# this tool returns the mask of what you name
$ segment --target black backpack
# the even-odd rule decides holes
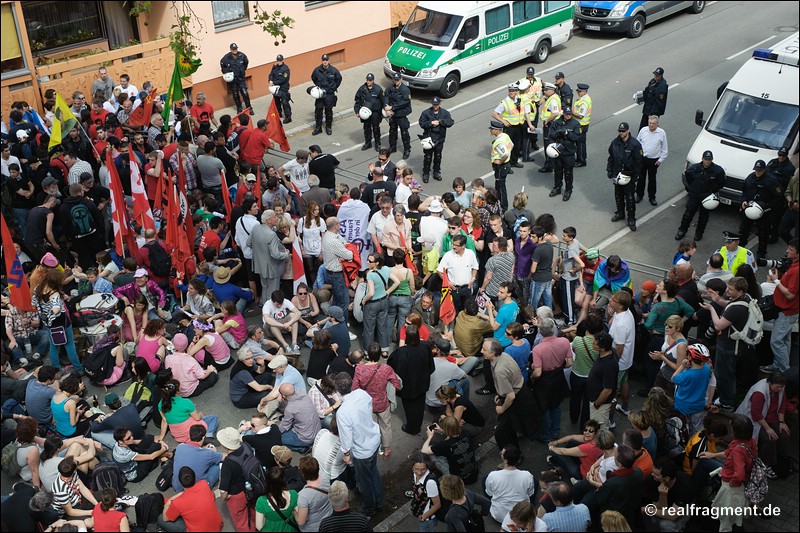
[[[77,202],[72,205],[69,212],[72,222],[72,226],[75,238],[91,234],[95,231],[94,219],[88,207],[82,202]]]
[[[481,513],[476,507],[474,502],[468,494],[467,496],[467,500],[464,506],[468,512],[468,516],[465,522],[465,528],[467,532],[482,533],[486,531],[483,515]]]
[[[170,275],[172,265],[170,256],[158,242],[156,241],[144,246],[149,250],[150,266],[150,270],[155,276],[162,277],[166,277]]]
[[[146,531],[146,526],[151,523],[156,523],[159,516],[163,513],[164,505],[164,498],[161,494],[155,493],[146,493],[139,496],[135,506],[136,524],[142,531]]]
[[[85,372],[91,381],[96,384],[107,379],[112,375],[115,364],[115,358],[112,352],[117,345],[113,344],[108,344],[98,349],[93,349],[91,353],[87,356],[84,362]]]
[[[241,468],[244,480],[250,483],[251,489],[245,489],[245,493],[247,497],[248,503],[254,503],[259,496],[266,493],[266,478],[262,464],[249,444],[242,442],[243,453],[231,455],[228,457]]]
[[[436,482],[438,489],[439,485],[439,481],[435,473],[429,472],[423,480],[422,485],[421,492],[418,496],[416,484],[413,490],[414,494],[414,498],[411,503],[412,514],[417,517],[421,515],[428,502],[429,497],[425,488],[428,481],[432,480]],[[440,508],[436,511],[435,516],[438,520],[444,522],[447,513],[450,509],[452,502],[446,499],[442,496],[440,490],[439,494],[440,504]]]
[[[91,489],[96,492],[106,488],[113,488],[120,496],[126,493],[126,488],[127,480],[124,476],[119,466],[113,462],[100,462],[92,472]]]

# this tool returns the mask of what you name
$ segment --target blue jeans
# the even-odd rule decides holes
[[[343,272],[339,271],[340,272],[327,272],[326,280],[332,285],[332,296],[331,305],[340,307],[343,311],[344,315],[344,322],[347,323],[349,312],[348,308],[350,303],[349,290],[345,281]]]
[[[436,532],[437,530],[438,520],[435,516],[430,519],[425,521],[419,521],[419,532]]]
[[[476,367],[481,360],[474,356],[469,356],[465,362],[460,365],[460,367],[465,373],[469,375],[472,370]]]
[[[352,463],[354,468],[357,486],[362,498],[362,512],[368,516],[373,516],[379,508],[383,507],[383,501],[382,480],[377,465],[377,461],[378,449],[370,457],[363,459],[352,457]]]
[[[73,330],[72,324],[65,327],[67,343],[64,345],[69,359],[76,371],[83,372],[84,368],[79,359],[75,346]],[[61,369],[59,355],[59,345],[57,345],[52,342],[52,338],[48,338],[49,344],[50,342],[49,354],[52,366],[57,369]],[[48,337],[50,337],[50,333],[48,329]]]
[[[388,316],[388,302],[386,298],[381,301],[368,301],[363,307],[363,340],[364,342],[362,346],[367,347],[375,338],[376,328],[378,342],[382,348],[388,348],[390,344],[389,327],[387,322]]]
[[[302,452],[308,448],[314,443],[306,443],[299,439],[296,434],[293,430],[289,429],[281,434],[281,438],[282,444],[294,451]]]
[[[543,411],[540,430],[540,439],[548,442],[559,438],[560,434],[560,417],[561,419],[560,407],[555,407],[555,408]]]
[[[405,319],[411,311],[412,305],[412,299],[410,295],[390,295],[388,299],[389,301],[388,316],[387,320],[388,328],[393,334],[397,334],[399,339],[399,330],[405,323]]]
[[[469,375],[467,375],[460,380],[450,380],[448,384],[457,388],[459,394],[469,401],[470,385],[470,379]]]
[[[572,477],[579,480],[583,478],[580,469],[580,461],[578,458],[553,454],[551,460],[553,462],[561,468],[566,473],[566,477],[568,478]],[[567,448],[571,448],[580,444],[575,440],[571,440],[562,447]]]
[[[116,443],[116,441],[113,436],[113,431],[103,431],[101,432],[92,432],[91,435],[92,440],[99,442],[108,449],[112,449]]]
[[[774,356],[773,361],[773,365],[783,372],[787,371],[790,366],[790,362],[789,357],[790,353],[792,328],[794,324],[798,319],[798,314],[787,315],[782,311],[773,322],[773,327],[770,344]]]
[[[17,361],[25,355],[23,349],[26,342],[29,342],[32,346],[35,353],[44,354],[48,352],[50,342],[48,334],[43,328],[26,338],[21,336],[15,338],[18,346],[12,350],[12,354],[13,360]]]
[[[20,229],[20,234],[25,235],[27,224],[28,215],[31,209],[28,208],[11,208],[14,214]]]
[[[537,282],[535,281],[531,282],[530,298],[528,304],[536,308],[539,306],[540,298],[544,305],[552,309],[553,305],[552,296],[552,279],[546,282]]]
[[[207,423],[208,428],[205,436],[209,438],[214,438],[218,428],[219,422],[217,415],[206,415],[201,419]]]

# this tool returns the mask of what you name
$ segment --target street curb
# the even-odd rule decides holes
[[[410,515],[411,499],[405,504],[396,510],[388,517],[378,524],[372,529],[376,532],[387,532],[404,520],[407,515]],[[475,453],[475,459],[478,464],[492,452],[497,450],[497,445],[493,436],[491,439],[481,445]]]

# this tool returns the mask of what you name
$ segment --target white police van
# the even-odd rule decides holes
[[[706,1],[602,1],[592,0],[578,2],[575,19],[575,25],[584,31],[625,33],[632,38],[637,38],[643,33],[645,26],[669,16],[687,10],[695,14],[701,13],[704,9]]]
[[[463,82],[528,57],[539,63],[546,61],[552,47],[565,43],[572,37],[574,2],[564,1],[487,1],[467,2],[421,1],[417,5],[398,37],[387,52],[384,63],[384,73],[388,78],[398,71],[410,88],[437,91],[444,99],[454,96]]]
[[[793,162],[797,163],[798,144],[799,86],[800,34],[796,33],[768,49],[758,48],[754,50],[751,58],[745,63],[728,83],[722,87],[716,104],[707,120],[703,120],[703,110],[697,110],[695,121],[702,129],[687,156],[687,165],[699,162],[704,151],[711,150],[714,155],[714,162],[725,169],[727,177],[724,188],[720,192],[720,201],[728,205],[739,202],[745,178],[751,173],[755,162],[760,159],[768,162],[777,156],[777,150],[783,147],[787,148]]]

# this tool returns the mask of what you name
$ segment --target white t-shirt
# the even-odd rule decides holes
[[[526,532],[530,530],[522,528],[517,528],[514,523],[510,516],[510,512],[506,514],[506,515],[502,522],[501,530],[507,532],[515,531],[518,532]],[[539,532],[547,532],[548,530],[547,524],[540,518],[536,516],[533,531],[538,533]]]
[[[306,228],[305,221],[305,217],[299,219],[297,226],[297,233],[302,236],[302,243],[305,251],[308,255],[319,256],[321,252],[321,245],[322,233],[326,231],[326,227],[323,220],[321,218],[319,223],[312,218],[310,228]]]
[[[122,88],[122,85],[118,85],[114,88],[115,92],[118,88],[122,92],[126,93],[132,100],[136,100],[139,93],[139,90],[134,85],[129,83],[126,88]]]
[[[619,357],[619,371],[627,370],[632,366],[634,351],[635,331],[636,329],[635,320],[630,310],[620,313],[615,314],[609,332],[613,339],[614,345],[624,345],[623,353]]]
[[[422,216],[420,219],[420,235],[429,242],[434,242],[436,247],[441,253],[441,245],[444,236],[448,229],[448,225],[447,221],[440,217],[432,216]]]
[[[502,523],[503,519],[510,511],[516,503],[529,499],[534,493],[536,488],[534,479],[532,474],[525,470],[504,470],[490,472],[486,480],[486,493],[491,499],[490,515],[497,521]]]
[[[454,285],[460,286],[469,284],[472,274],[471,270],[479,270],[479,265],[475,254],[472,250],[464,248],[463,255],[459,255],[453,250],[448,251],[440,261],[437,272],[447,272],[448,278],[451,286]]]
[[[308,191],[310,187],[308,184],[309,168],[308,163],[303,164],[299,164],[296,159],[294,159],[284,164],[283,167],[284,171],[289,173],[291,177],[291,181],[297,186],[301,193]]]
[[[296,309],[289,299],[284,299],[281,305],[276,307],[273,301],[270,299],[263,305],[262,312],[263,317],[270,317],[277,321],[281,322],[286,320],[289,317],[290,313]]]
[[[322,429],[315,438],[312,450],[312,456],[318,461],[320,469],[320,475],[322,475],[329,481],[336,478],[342,474],[347,466],[344,462],[339,437],[334,435],[328,429]]]
[[[395,196],[395,203],[402,205],[408,212],[408,200],[412,193],[411,189],[402,182],[397,185]]]

